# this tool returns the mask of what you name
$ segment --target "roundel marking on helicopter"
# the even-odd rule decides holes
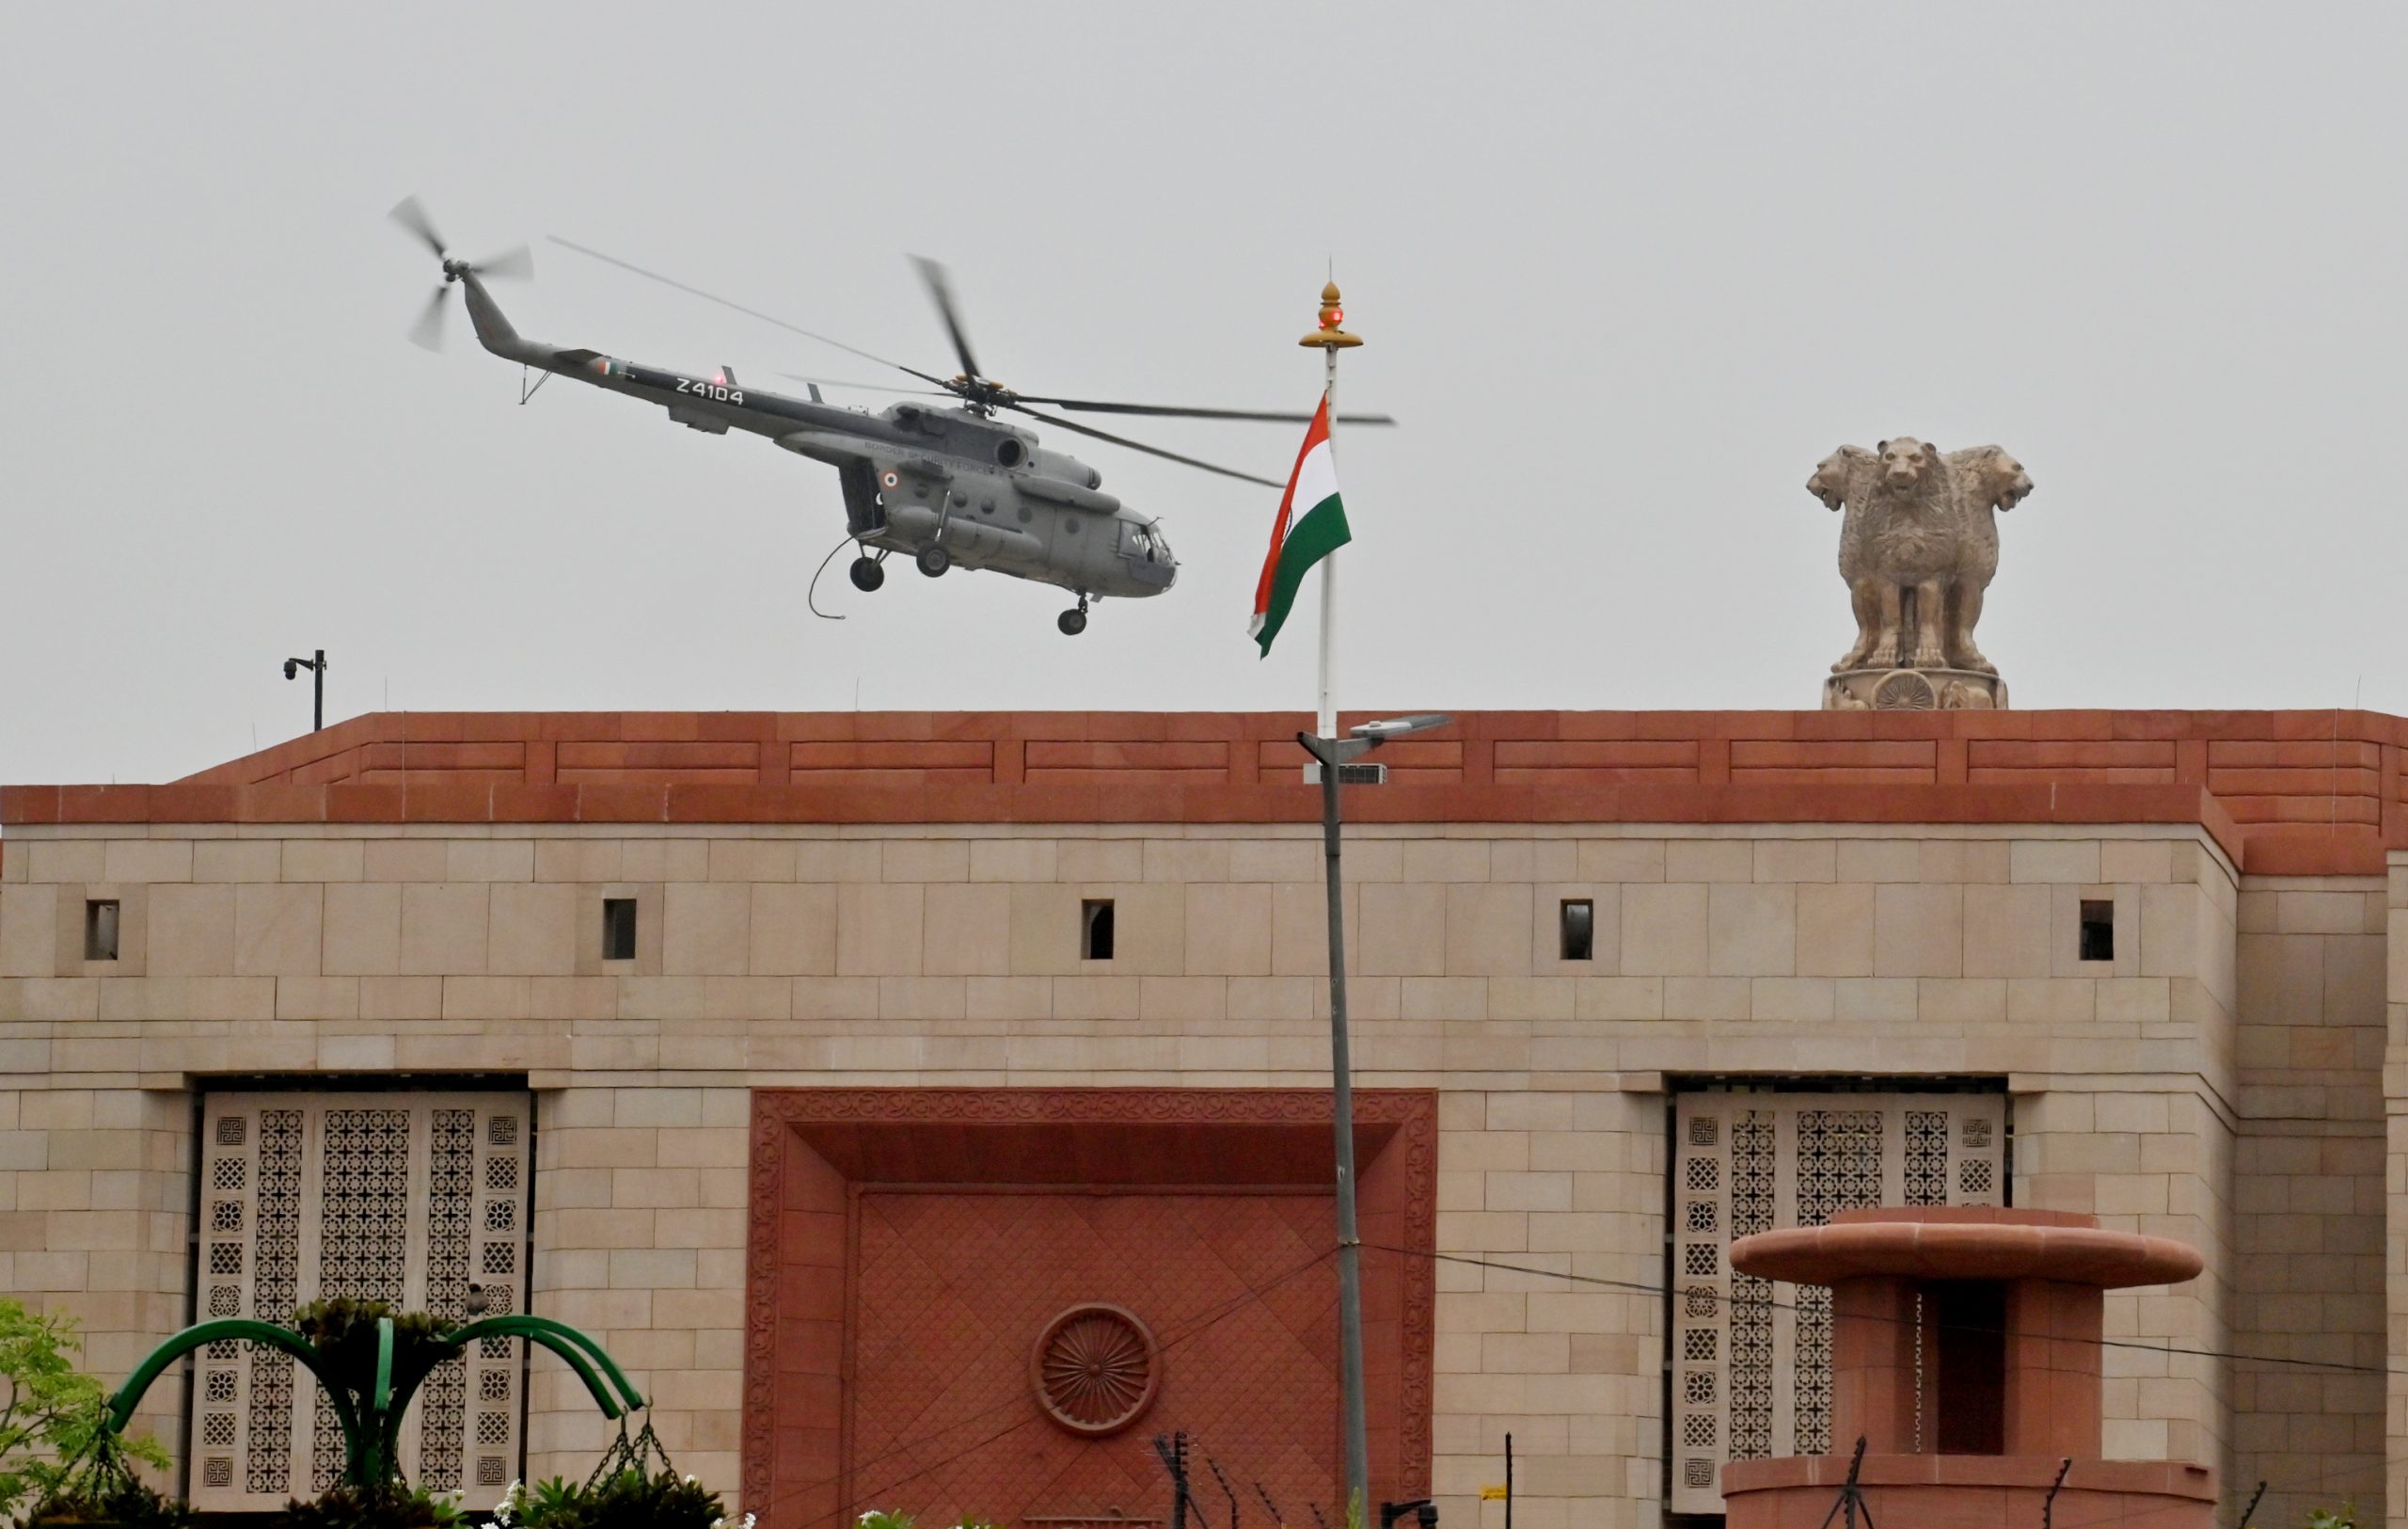
[[[879,481],[882,486],[889,489],[895,488],[899,484],[899,475],[891,470],[881,473]]]

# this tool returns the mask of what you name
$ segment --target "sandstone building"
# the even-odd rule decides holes
[[[1296,718],[1265,714],[372,714],[169,786],[9,788],[0,804],[0,1288],[79,1313],[109,1377],[188,1322],[347,1292],[455,1312],[475,1294],[588,1328],[631,1370],[678,1465],[729,1488],[772,1529],[829,1529],[868,1505],[1034,1524],[1165,1513],[1150,1435],[1175,1428],[1301,1525],[1336,1473],[1324,952],[1317,794],[1297,782]],[[1449,1524],[1500,1522],[1503,1435],[1513,1435],[1519,1529],[1712,1522],[1725,1461],[1830,1446],[1828,1304],[1730,1273],[1730,1238],[1875,1203],[2079,1211],[2201,1250],[2201,1279],[2107,1297],[2106,1453],[2198,1463],[2233,1489],[2273,1481],[2264,1523],[2348,1497],[2408,1511],[2408,1391],[2384,1374],[2408,1321],[2408,1134],[2388,1131],[2387,1006],[2408,1002],[2408,720],[2361,712],[1481,713],[1386,750],[1390,783],[1350,792],[1346,861],[1376,1481],[1386,1496],[1434,1495]],[[564,1370],[498,1344],[432,1383],[404,1449],[414,1474],[481,1500],[513,1476],[584,1473],[609,1432]],[[200,1505],[231,1512],[307,1493],[331,1446],[288,1364],[210,1351],[148,1404]],[[1141,1396],[1048,1389],[1048,1352],[1117,1344]]]

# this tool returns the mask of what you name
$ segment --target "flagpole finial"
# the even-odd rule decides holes
[[[1323,288],[1319,316],[1319,328],[1298,341],[1300,346],[1330,350],[1358,346],[1364,342],[1360,338],[1340,328],[1344,317],[1339,286],[1332,279]]]

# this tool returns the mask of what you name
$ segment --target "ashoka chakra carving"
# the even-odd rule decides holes
[[[1032,1379],[1040,1404],[1054,1422],[1071,1432],[1092,1437],[1107,1435],[1132,1425],[1151,1404],[1161,1380],[1160,1350],[1149,1330],[1131,1313],[1114,1304],[1093,1303],[1070,1307],[1052,1319],[1038,1336],[1031,1359]]]
[[[1911,670],[1897,670],[1888,675],[1877,684],[1872,703],[1876,709],[1934,709],[1937,700],[1936,693],[1928,679]]]

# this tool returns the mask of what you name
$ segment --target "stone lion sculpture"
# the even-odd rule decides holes
[[[1988,445],[1951,452],[1946,459],[1956,484],[1962,530],[1957,560],[1946,594],[1947,645],[1953,666],[1995,675],[1995,666],[1982,655],[1972,633],[1980,617],[1987,589],[1996,573],[1999,544],[1994,512],[2011,510],[2033,491],[2034,483],[2019,462],[1998,446]]]
[[[1807,481],[1807,488],[1831,511],[1844,512],[1838,557],[1839,572],[1848,587],[1858,630],[1854,645],[1831,666],[1834,673],[1861,668],[1879,637],[1880,616],[1877,581],[1865,551],[1863,506],[1874,476],[1876,457],[1861,447],[1844,445],[1822,461]]]
[[[1997,671],[1974,644],[1972,634],[1997,565],[1996,510],[2011,509],[2033,491],[2033,481],[2017,461],[1998,446],[1982,446],[1945,454],[1914,437],[1881,441],[1874,452],[1845,445],[1820,462],[1805,486],[1827,508],[1844,513],[1838,560],[1858,625],[1857,641],[1831,667],[1834,673],[1871,668],[1956,668],[1993,676]]]

